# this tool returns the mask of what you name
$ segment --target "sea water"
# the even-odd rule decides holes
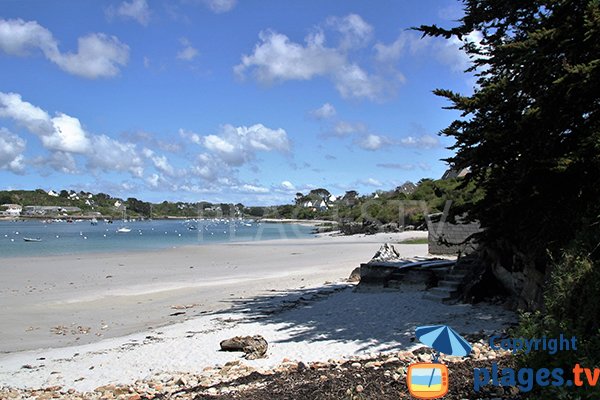
[[[282,223],[262,223],[250,220],[160,220],[106,223],[100,220],[95,226],[90,221],[62,222],[49,222],[33,220],[23,221],[0,221],[0,259],[8,257],[56,255],[86,253],[103,253],[160,249],[211,243],[234,242],[294,238],[306,238],[312,236],[312,228],[308,226]],[[118,228],[129,228],[130,232],[118,232]],[[40,239],[40,241],[25,241],[24,238]]]

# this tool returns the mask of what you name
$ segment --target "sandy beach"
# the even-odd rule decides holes
[[[359,263],[368,261],[384,242],[397,243],[405,239],[426,236],[426,231],[364,236],[321,236],[309,239],[264,241],[196,246],[150,252],[87,256],[83,255],[37,258],[2,259],[0,285],[0,352],[0,386],[27,387],[61,386],[85,391],[110,383],[126,383],[158,373],[200,371],[204,368],[240,359],[240,354],[219,352],[219,341],[237,335],[263,335],[269,342],[268,358],[248,362],[256,368],[270,368],[287,359],[309,362],[410,348],[415,326],[452,321],[453,327],[464,332],[491,331],[503,328],[514,316],[497,306],[446,305],[422,299],[422,292],[410,287],[397,291],[356,292],[351,284],[341,283]],[[404,257],[427,255],[427,245],[394,245]]]

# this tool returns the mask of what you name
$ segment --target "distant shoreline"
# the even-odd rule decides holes
[[[11,221],[42,220],[65,219],[72,219],[91,220],[95,218],[98,219],[121,220],[121,218],[115,218],[107,216],[72,215],[67,216],[21,216],[17,217],[5,216],[0,216],[0,220],[5,221]],[[323,220],[293,219],[263,218],[251,216],[243,217],[244,220],[254,220],[266,223],[298,223],[314,225],[323,224],[337,224],[337,221]],[[217,218],[209,218],[203,217],[201,218],[189,216],[159,216],[161,217],[145,218],[142,220],[187,220],[191,219],[202,220],[211,220]],[[233,219],[226,217],[221,217],[224,219]],[[134,219],[142,221],[139,217]]]

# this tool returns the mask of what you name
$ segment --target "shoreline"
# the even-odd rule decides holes
[[[0,273],[0,328],[4,338],[0,345],[0,353],[28,350],[43,347],[61,347],[83,343],[91,343],[107,337],[116,337],[146,330],[150,327],[162,326],[180,322],[194,313],[228,309],[230,300],[255,296],[271,290],[294,289],[304,286],[314,286],[347,278],[355,267],[369,260],[384,242],[399,241],[408,236],[415,237],[414,233],[361,236],[325,236],[302,239],[284,239],[185,246],[146,252],[133,252],[24,257],[5,258]],[[407,256],[417,253],[424,256],[427,252],[426,245],[399,245]],[[179,305],[195,305],[183,314],[171,316]]]
[[[225,243],[147,253],[108,255],[93,258],[56,256],[44,260],[17,258],[14,264],[0,269],[3,279],[0,283],[0,330],[4,335],[0,351],[0,387],[43,388],[55,386],[82,391],[91,391],[102,385],[129,384],[137,380],[151,379],[157,372],[172,376],[183,373],[199,373],[239,362],[241,354],[219,352],[219,341],[235,336],[263,335],[269,344],[268,358],[243,362],[255,370],[268,371],[291,360],[311,363],[405,350],[415,345],[411,340],[416,326],[451,321],[454,328],[461,332],[502,329],[515,316],[495,305],[446,305],[422,299],[422,291],[409,286],[397,290],[353,291],[353,284],[341,283],[361,262],[367,262],[384,242],[393,243],[403,257],[427,256],[427,244],[394,244],[419,234],[405,233],[349,236],[321,236],[316,238],[277,240],[243,243]]]
[[[514,319],[514,314],[497,306],[488,304],[470,305],[447,305],[420,299],[423,290],[408,286],[400,291],[353,291],[354,285],[338,283],[292,291],[281,291],[238,302],[232,310],[205,314],[181,323],[85,345],[27,351],[0,356],[0,386],[24,389],[59,388],[81,392],[104,391],[119,385],[165,385],[167,381],[176,386],[186,385],[177,381],[182,375],[186,379],[208,382],[212,379],[226,380],[236,365],[243,369],[241,376],[254,372],[269,375],[278,370],[296,367],[301,363],[308,365],[369,359],[397,353],[411,352],[423,346],[413,341],[415,327],[424,323],[441,323],[452,317],[452,325],[459,333],[483,335],[501,331]],[[252,336],[258,334],[264,336],[269,344],[267,357],[255,360],[243,360],[240,353],[219,351],[219,341],[235,336]]]

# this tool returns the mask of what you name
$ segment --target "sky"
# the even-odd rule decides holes
[[[0,189],[80,190],[152,201],[184,201],[241,202],[246,205],[291,204],[296,193],[322,187],[337,195],[353,189],[363,194],[392,189],[406,181],[440,177],[448,167],[441,159],[451,156],[452,139],[437,134],[459,115],[443,108],[449,103],[431,92],[438,87],[472,94],[474,78],[463,71],[470,65],[458,39],[424,38],[410,27],[428,24],[450,27],[462,16],[461,4],[455,0],[383,0],[375,2],[360,0],[124,0],[63,0],[58,2],[25,0],[0,0]],[[477,40],[476,34],[465,40]]]

